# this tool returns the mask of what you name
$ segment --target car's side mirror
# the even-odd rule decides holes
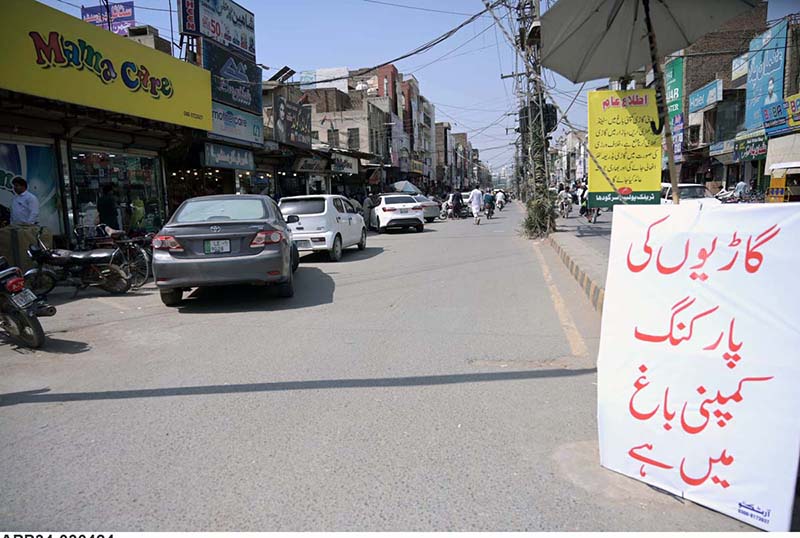
[[[285,220],[286,220],[287,224],[297,223],[301,220],[300,219],[298,215],[291,215],[287,216]]]

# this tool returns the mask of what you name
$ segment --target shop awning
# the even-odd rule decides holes
[[[769,139],[767,151],[767,156],[765,169],[769,175],[774,170],[800,167],[800,133],[796,133],[780,137]]]

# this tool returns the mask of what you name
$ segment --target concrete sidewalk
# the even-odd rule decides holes
[[[569,218],[557,220],[557,231],[549,236],[548,240],[568,269],[581,286],[595,309],[602,313],[610,244],[612,212],[602,211],[594,225],[578,214],[579,208],[575,205]]]

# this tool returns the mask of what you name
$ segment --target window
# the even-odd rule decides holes
[[[385,204],[389,205],[402,204],[414,204],[415,202],[414,198],[410,196],[390,196],[384,198]]]
[[[266,209],[263,202],[258,199],[241,199],[224,198],[212,200],[195,200],[187,201],[178,211],[172,221],[176,223],[194,223],[201,222],[262,220],[266,218]]]
[[[339,147],[339,129],[328,129],[328,144],[333,147]]]
[[[285,215],[301,215],[320,214],[325,212],[325,199],[321,197],[314,197],[312,198],[286,199],[280,201],[280,206],[281,212]]]
[[[351,214],[355,214],[357,212],[356,211],[353,205],[349,202],[345,200],[344,199],[343,203],[347,213]]]
[[[337,198],[333,199],[333,201],[336,210],[340,213],[346,213],[344,206],[341,199]]]
[[[317,131],[311,131],[311,139],[314,140],[319,140],[319,132]]]
[[[358,128],[348,128],[348,149],[359,151],[360,147],[360,137]]]

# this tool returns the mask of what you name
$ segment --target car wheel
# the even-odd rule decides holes
[[[294,293],[293,277],[293,273],[290,272],[287,281],[283,282],[279,284],[275,285],[274,290],[276,296],[282,298],[289,298],[293,297]]]
[[[358,246],[358,250],[362,251],[365,250],[367,242],[367,233],[366,229],[362,229],[361,239],[357,246]]]
[[[297,249],[296,245],[292,244],[292,252],[291,257],[292,255],[291,271],[294,272],[298,269],[300,261],[299,258],[299,252]]]
[[[329,259],[333,262],[337,262],[341,260],[342,256],[342,241],[341,236],[337,235],[334,240],[333,247],[329,252]]]
[[[182,301],[183,293],[181,289],[166,289],[160,291],[160,296],[162,301],[165,306],[171,307],[178,306]]]
[[[378,234],[382,234],[386,233],[386,228],[384,227],[378,226],[377,231]]]
[[[435,218],[433,217],[426,217],[425,220],[425,222],[430,223],[434,222]]]
[[[424,225],[422,224],[420,224],[415,227],[416,231],[416,232],[421,233],[424,231]]]

